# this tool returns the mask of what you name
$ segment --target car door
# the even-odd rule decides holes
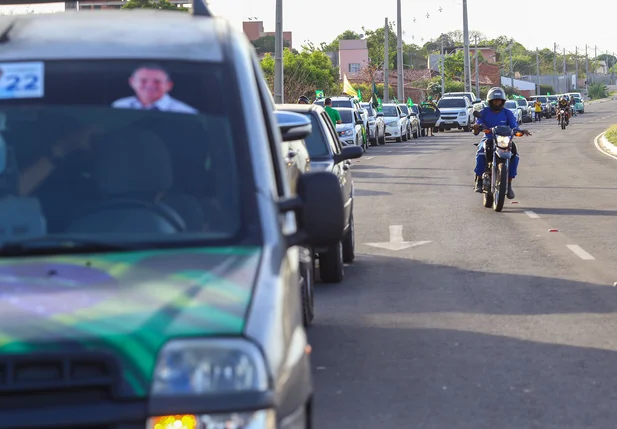
[[[332,171],[338,178],[343,196],[345,211],[346,227],[351,214],[352,206],[352,196],[353,188],[351,174],[351,163],[350,159],[334,164]],[[322,120],[326,127],[325,132],[327,142],[333,155],[341,154],[342,150],[342,145],[337,136],[336,131],[331,122],[327,121],[328,118],[325,112],[321,112]]]

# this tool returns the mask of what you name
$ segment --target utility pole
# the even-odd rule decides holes
[[[478,38],[476,34],[475,39],[475,70],[476,92],[476,97],[479,98],[480,96],[479,72],[479,57],[478,42]]]
[[[586,83],[585,88],[587,92],[588,88],[590,81],[589,67],[588,52],[588,47],[589,46],[585,45],[585,62],[586,76],[586,80],[585,78]]]
[[[513,68],[512,49],[512,43],[509,47],[510,57],[510,68],[511,86],[512,92],[514,92],[514,75]]]
[[[556,53],[557,45],[555,41],[554,46],[554,91],[557,93],[559,93],[558,85],[557,68],[557,55]]]
[[[384,93],[383,102],[388,104],[389,100],[389,31],[388,18],[385,18],[385,24],[384,33],[385,37],[384,46]]]
[[[276,10],[275,33],[275,66],[274,93],[275,103],[280,104],[284,103],[284,86],[283,53],[283,0],[276,0]]]
[[[579,72],[578,53],[578,47],[576,47],[575,50],[575,80],[576,84],[575,85],[576,89],[578,89],[578,83],[579,75],[578,77]]]
[[[469,82],[470,82],[470,50],[468,21],[467,0],[463,0],[463,22],[464,44],[464,72],[465,92],[469,92],[471,90]]]
[[[444,48],[443,37],[441,40],[441,93],[441,97],[443,97],[445,93],[445,57]]]
[[[540,81],[540,70],[539,51],[537,47],[536,50],[536,60],[537,76],[537,80],[536,95],[540,95],[541,94],[540,87],[541,86]]]
[[[403,53],[402,28],[402,13],[401,0],[397,0],[397,79],[398,77],[397,86],[397,98],[399,102],[404,102],[405,97],[404,94],[404,77],[403,60],[404,62]]]
[[[563,67],[564,83],[565,89],[564,87],[564,92],[566,92],[570,89],[567,87],[569,87],[567,78],[567,74],[566,55],[566,50],[564,47],[563,52]]]

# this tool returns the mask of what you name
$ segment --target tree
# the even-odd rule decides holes
[[[275,52],[275,36],[271,35],[266,35],[255,40],[251,42],[255,49],[258,54],[273,53]],[[284,49],[285,47],[289,48],[290,46],[289,42],[286,40],[283,41]]]
[[[324,43],[321,43],[319,49],[325,52],[339,52],[339,44],[340,40],[361,40],[361,35],[354,31],[350,30],[346,30],[335,38],[332,42],[328,44]]]
[[[367,43],[369,60],[374,64],[382,66],[384,62],[385,45],[385,30],[383,26],[375,30],[369,30],[363,27],[362,29],[365,33]],[[389,64],[388,66],[390,70],[394,70],[396,66],[397,46],[397,36],[392,23],[389,23],[388,39],[389,43],[388,49],[389,55]]]
[[[137,9],[141,8],[150,9],[166,10],[183,11],[188,11],[188,9],[182,6],[171,3],[167,0],[130,0],[122,6],[122,9]]]
[[[320,51],[295,53],[286,48],[283,55],[284,79],[284,100],[296,100],[300,95],[314,96],[316,90],[322,90],[329,94],[338,91],[338,72],[333,66],[331,60],[325,53]],[[274,87],[274,74],[275,64],[274,57],[267,52],[261,63],[262,69],[267,81],[272,91]]]

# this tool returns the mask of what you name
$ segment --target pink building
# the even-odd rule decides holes
[[[267,36],[275,36],[275,32],[265,32],[264,30],[263,21],[243,21],[243,30],[248,39],[252,42],[262,37]],[[292,32],[288,31],[283,31],[283,39],[289,44],[288,48],[292,49]]]
[[[350,80],[357,77],[363,68],[367,66],[369,62],[368,49],[366,40],[339,40],[339,62],[340,78],[342,79],[345,73]]]

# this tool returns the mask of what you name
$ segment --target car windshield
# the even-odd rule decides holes
[[[383,113],[385,117],[398,117],[399,113],[396,107],[397,106],[388,105],[384,105],[382,108]]]
[[[328,157],[329,153],[326,141],[322,131],[322,127],[317,114],[307,113],[311,121],[313,131],[304,139],[310,158],[321,158]]]
[[[343,109],[337,109],[341,117],[342,123],[345,124],[351,124],[353,123],[352,119],[353,119],[352,111],[351,110]]]
[[[365,109],[369,117],[374,117],[376,116],[376,112],[375,111],[370,103],[364,103],[360,106],[364,109]]]
[[[465,99],[463,98],[442,98],[438,103],[438,107],[441,108],[455,108],[466,107]]]
[[[550,96],[549,98],[548,96],[548,100],[552,102],[554,102],[558,101],[558,97],[554,96]]]
[[[409,113],[409,109],[407,105],[399,105],[399,107],[403,113],[405,113],[407,116]]]
[[[539,99],[541,103],[547,103],[548,99],[547,101],[547,97],[537,97],[538,101]]]
[[[413,112],[417,114],[419,114],[419,109],[417,105],[415,105],[411,106],[412,113]]]
[[[446,94],[446,96],[455,97],[464,97],[468,99],[471,103],[473,101],[472,98],[471,94],[465,93],[448,93],[450,94]]]
[[[518,99],[517,102],[518,105],[521,106],[527,106],[527,101],[522,99]]]
[[[141,64],[136,61],[50,61],[20,63],[21,71],[27,69],[28,86],[0,89],[0,227],[4,232],[0,244],[25,242],[52,250],[55,242],[44,237],[55,236],[69,243],[75,236],[93,243],[140,248],[166,246],[205,245],[208,241],[243,240],[245,203],[251,204],[250,163],[236,154],[245,152],[246,132],[240,106],[235,101],[235,85],[222,64],[171,62]],[[13,67],[12,83],[20,85],[20,68]],[[12,69],[4,63],[5,74]]]
[[[432,114],[436,113],[436,111],[434,107],[429,105],[423,105],[421,109],[422,109],[422,113],[427,114]]]
[[[511,109],[516,109],[517,107],[517,103],[514,101],[506,101],[505,106],[506,108]]]
[[[580,98],[574,98],[575,103],[580,103],[582,102]]]
[[[349,108],[353,108],[353,102],[350,100],[333,100],[332,103],[332,107],[335,108],[340,107]]]

